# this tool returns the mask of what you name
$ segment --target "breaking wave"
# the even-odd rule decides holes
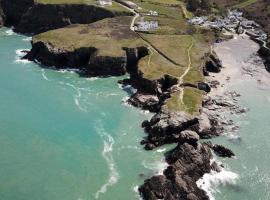
[[[116,164],[115,164],[112,152],[113,152],[113,146],[115,142],[112,136],[107,133],[102,127],[96,127],[96,130],[103,140],[104,147],[103,148],[102,155],[105,160],[106,160],[110,173],[108,178],[105,184],[101,186],[99,190],[96,192],[95,197],[97,199],[99,198],[100,194],[105,193],[107,190],[107,188],[117,183],[120,177],[118,172],[116,168]]]
[[[15,63],[19,63],[26,64],[32,62],[26,59],[22,59],[22,57],[26,55],[26,52],[24,52],[30,50],[28,49],[18,49],[16,50]]]
[[[10,29],[9,29],[6,31],[5,32],[6,35],[9,36],[14,35],[14,32],[12,28]]]
[[[211,171],[210,173],[204,174],[204,176],[196,182],[197,186],[201,189],[205,191],[209,197],[210,200],[215,200],[214,195],[217,191],[218,193],[218,186],[233,185],[237,184],[236,183],[236,180],[240,177],[236,173],[222,169],[222,171],[221,172]]]
[[[146,169],[148,169],[152,170],[155,174],[160,175],[162,175],[164,170],[169,166],[167,162],[163,159],[164,160],[153,161],[155,162],[149,162],[143,161],[142,164]]]

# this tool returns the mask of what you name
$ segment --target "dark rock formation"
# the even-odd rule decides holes
[[[211,54],[207,60],[206,59],[204,70],[203,68],[204,74],[205,75],[207,76],[209,72],[215,73],[219,73],[221,71],[222,65],[221,61],[218,59],[216,55],[212,54]]]
[[[0,15],[0,27],[2,27],[4,25],[4,21],[3,16]]]
[[[264,59],[264,63],[267,71],[270,72],[270,48],[264,47],[266,46],[261,46],[261,47],[258,52],[260,56]]]
[[[221,157],[225,157],[230,158],[234,156],[236,155],[232,152],[233,151],[221,145],[215,144],[214,145],[210,142],[207,143],[207,144],[215,153],[216,154]]]
[[[151,112],[158,112],[160,110],[161,106],[159,100],[159,98],[157,96],[149,94],[135,93],[137,94],[132,95],[128,101],[130,104],[136,107],[138,107],[144,110],[149,110]]]
[[[17,26],[20,22],[20,20],[23,15],[30,7],[34,5],[34,0],[1,0],[1,5],[4,15],[6,16],[5,23],[8,26]]]
[[[164,171],[164,175],[155,176],[149,179],[145,180],[144,184],[138,188],[142,196],[146,200],[156,200],[160,199],[169,200],[177,200],[181,199],[186,200],[207,200],[209,199],[205,192],[198,188],[195,182],[200,179],[205,173],[208,173],[212,170],[216,169],[216,165],[211,165],[210,160],[212,157],[210,149],[206,144],[199,144],[197,143],[193,145],[186,143],[180,144],[167,155],[166,159],[170,166]]]
[[[6,24],[10,26],[15,26],[15,31],[23,33],[34,33],[34,34],[66,26],[72,24],[86,24],[90,23],[106,18],[124,15],[133,15],[129,12],[114,12],[104,8],[91,5],[81,4],[44,4],[34,3],[33,0],[2,0],[2,7],[4,12],[6,16]]]
[[[145,121],[142,125],[145,130],[148,134],[146,140],[142,141],[142,144],[145,144],[145,149],[149,150],[162,145],[164,144],[175,143],[179,142],[180,138],[181,132],[198,123],[198,119],[190,116],[187,114],[183,112],[167,112],[163,111],[163,112],[158,113],[155,115],[153,117],[150,121]]]
[[[202,82],[198,82],[197,86],[199,90],[205,91],[205,92],[209,93],[211,91],[211,87],[206,83]]]
[[[188,143],[192,145],[197,145],[195,144],[199,141],[200,137],[196,132],[188,130],[184,131],[182,131],[179,138],[180,143]]]

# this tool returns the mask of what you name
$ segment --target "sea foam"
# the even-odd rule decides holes
[[[143,161],[142,164],[146,169],[148,169],[152,170],[155,174],[160,175],[162,175],[164,170],[169,166],[165,160],[156,160],[158,161],[151,162]]]
[[[10,29],[9,29],[6,31],[5,32],[7,36],[15,35],[14,34],[14,32],[12,28]]]
[[[115,164],[112,152],[113,152],[113,146],[115,142],[112,136],[107,133],[104,129],[104,128],[97,126],[96,129],[98,133],[101,137],[103,140],[104,145],[102,153],[103,158],[106,160],[110,173],[106,183],[104,183],[96,193],[95,196],[96,199],[98,199],[101,193],[105,193],[107,190],[107,188],[117,183],[120,177],[118,172],[116,168],[116,164]]]
[[[23,59],[21,58],[27,54],[23,51],[27,51],[30,49],[18,49],[14,52],[16,52],[15,61],[15,63],[19,63],[26,64],[32,62],[26,59]]]
[[[219,186],[232,185],[236,184],[236,181],[239,177],[236,173],[222,169],[220,172],[212,171],[210,173],[204,174],[204,176],[196,182],[197,186],[201,189],[205,191],[209,197],[210,200],[215,200],[214,195],[218,191],[217,187]]]

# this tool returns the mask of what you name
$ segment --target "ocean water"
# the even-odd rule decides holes
[[[236,159],[219,159],[231,172],[236,173],[238,177],[232,181],[234,174],[229,174],[228,178],[229,182],[220,181],[217,185],[223,185],[223,187],[216,188],[215,196],[216,200],[270,200],[270,155],[269,157],[270,149],[270,125],[269,121],[270,111],[270,87],[262,87],[254,80],[250,80],[248,81],[240,82],[231,86],[232,90],[239,91],[241,95],[239,104],[250,109],[246,114],[232,117],[236,123],[240,126],[240,130],[234,133],[230,133],[226,136],[220,137],[215,139],[215,142],[230,148],[236,155]]]
[[[37,64],[19,59],[23,54],[21,50],[30,48],[30,38],[15,34],[10,29],[2,28],[0,32],[0,147],[0,200],[90,200],[94,199],[109,200],[113,199],[122,200],[139,199],[136,187],[142,183],[144,179],[157,173],[164,167],[163,152],[159,150],[150,152],[144,151],[139,143],[144,135],[143,130],[139,127],[142,121],[151,117],[150,113],[146,114],[137,109],[126,106],[121,102],[128,94],[117,85],[118,78],[92,79],[81,78],[75,73],[71,71],[57,71],[41,68]]]

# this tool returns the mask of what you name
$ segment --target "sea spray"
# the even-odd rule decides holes
[[[210,173],[204,174],[204,176],[196,182],[197,186],[201,189],[205,191],[209,197],[210,200],[215,200],[214,195],[218,190],[217,189],[219,186],[232,185],[236,184],[236,181],[239,177],[236,173],[222,169],[220,172],[212,171]]]
[[[15,63],[18,63],[27,64],[32,62],[26,59],[24,59],[22,58],[26,55],[26,51],[29,51],[29,49],[18,49],[14,52],[16,52],[15,61]]]
[[[154,174],[161,175],[162,175],[164,170],[169,166],[165,160],[163,159],[161,160],[157,160],[152,162],[146,161],[144,160],[142,163],[143,166],[147,169],[148,169],[152,170]]]

